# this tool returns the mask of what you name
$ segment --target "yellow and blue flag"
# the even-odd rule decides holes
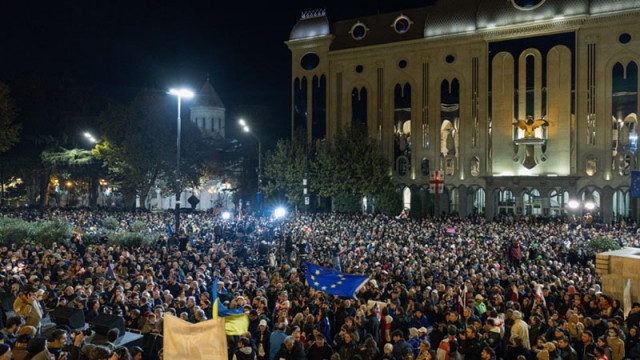
[[[340,272],[336,270],[309,263],[305,263],[307,268],[306,275],[306,279],[309,286],[326,293],[330,295],[334,295],[353,298],[356,298],[355,294],[369,279],[369,277],[364,275],[350,274]]]
[[[631,192],[630,196],[636,198],[640,197],[640,171],[638,170],[633,170],[631,174]]]
[[[243,335],[248,332],[249,322],[248,315],[243,313],[243,309],[228,309],[222,304],[217,296],[217,278],[213,284],[212,294],[213,310],[213,319],[224,318],[225,322],[225,331],[227,335]]]
[[[214,311],[213,318],[231,316],[236,315],[243,314],[243,309],[227,309],[219,300],[217,296],[217,279],[213,282],[212,298],[212,302]],[[216,315],[215,309],[218,310]]]

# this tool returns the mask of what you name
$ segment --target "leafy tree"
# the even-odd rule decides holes
[[[354,213],[360,210],[360,204],[361,198],[351,193],[343,193],[336,195],[333,199],[333,207],[335,211],[347,213]]]
[[[312,164],[316,178],[314,190],[321,196],[332,197],[342,193],[350,193],[360,197],[380,193],[391,186],[391,178],[388,171],[389,167],[388,161],[375,140],[367,136],[365,126],[354,124],[344,132],[338,134],[332,142],[325,142],[317,144],[316,161]]]
[[[16,115],[16,111],[15,106],[10,96],[9,87],[5,84],[0,82],[0,153],[5,152],[19,140],[19,136],[20,125],[14,123]]]
[[[389,188],[376,195],[374,201],[374,207],[376,211],[389,216],[397,216],[403,209],[403,205],[401,197],[396,191],[389,187]]]
[[[99,163],[90,150],[76,148],[72,149],[67,149],[61,148],[56,151],[45,150],[41,155],[43,163],[53,170],[51,172],[59,173],[58,177],[72,177],[78,179],[85,179],[87,183],[87,191],[89,195],[89,206],[93,208],[97,205],[97,191],[99,184],[99,178],[104,172]],[[61,172],[69,175],[67,176],[61,176]]]
[[[129,106],[113,105],[100,115],[99,119],[103,141],[93,149],[93,153],[109,171],[111,180],[121,193],[129,205],[135,204],[135,196],[145,199],[158,177],[164,170],[168,170],[168,162],[172,157],[169,150],[172,148],[169,127],[172,122],[169,114],[173,114],[168,107],[168,101],[159,99],[160,95],[151,91],[142,91],[132,102]]]
[[[266,196],[276,196],[281,193],[291,205],[303,205],[303,181],[306,167],[305,167],[307,159],[304,145],[300,137],[294,137],[293,141],[287,140],[279,140],[275,149],[267,154],[264,169],[265,180],[262,190]]]

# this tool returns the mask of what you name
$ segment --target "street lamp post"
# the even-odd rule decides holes
[[[247,124],[244,119],[239,119],[238,124],[243,127],[244,132],[248,133],[253,136],[256,140],[258,144],[258,158],[257,181],[257,195],[258,209],[261,210],[261,186],[262,178],[261,155],[261,140],[256,134],[252,132]]]
[[[181,176],[180,169],[181,141],[181,102],[182,98],[189,99],[193,97],[194,93],[187,89],[170,89],[169,94],[177,96],[178,100],[177,117],[177,149],[176,172],[176,181],[175,188],[176,194],[175,217],[175,230],[179,235],[180,223],[180,196],[181,192],[180,179]]]

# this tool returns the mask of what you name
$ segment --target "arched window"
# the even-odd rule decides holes
[[[402,194],[403,196],[403,207],[406,209],[410,209],[411,207],[411,191],[409,187],[405,187]]]
[[[366,129],[367,123],[367,90],[364,86],[360,89],[354,88],[352,91],[352,122],[363,125]]]
[[[498,192],[498,213],[503,214],[515,214],[516,201],[511,190],[509,189],[503,189]]]
[[[430,170],[429,165],[429,160],[425,157],[423,157],[421,163],[421,172],[423,177],[428,177],[429,175]]]
[[[474,213],[479,214],[483,214],[485,209],[486,200],[486,196],[485,191],[483,188],[479,188],[474,192],[473,197],[473,207]]]
[[[618,222],[625,218],[629,217],[630,211],[630,195],[629,191],[623,192],[622,190],[618,190],[614,193],[613,200],[613,208],[614,220]]]
[[[450,190],[449,195],[449,213],[457,213],[458,211],[459,197],[459,193],[458,189],[454,188]]]
[[[407,174],[408,170],[408,159],[404,156],[402,156],[397,159],[397,164],[398,174],[402,176],[404,176]]]
[[[541,210],[542,206],[540,193],[537,189],[533,189],[530,191],[525,191],[523,194],[523,202],[525,210],[525,214],[529,215],[533,215],[537,216],[541,214]]]
[[[411,87],[409,83],[405,83],[404,86],[398,83],[394,88],[394,158],[396,161],[402,156],[406,158],[406,164],[407,168],[404,173],[409,170],[411,162],[412,151],[411,122],[412,111],[411,106]],[[400,173],[400,168],[395,169]]]
[[[324,74],[318,79],[317,75],[313,77],[312,96],[313,105],[312,110],[312,137],[314,140],[319,139],[323,139],[326,135],[326,78]]]
[[[306,134],[307,126],[307,80],[304,76],[301,81],[298,77],[294,81],[294,130],[301,128]]]
[[[440,102],[440,115],[441,127],[440,131],[441,151],[441,167],[445,169],[445,175],[453,175],[457,169],[459,160],[458,156],[459,132],[460,96],[460,82],[455,78],[450,82],[444,79],[441,83]]]
[[[569,197],[569,193],[566,191],[554,189],[549,192],[550,206],[550,212],[552,216],[557,216],[562,215],[567,213],[566,209],[568,205]]]
[[[582,208],[585,213],[589,212],[593,214],[598,213],[601,206],[601,200],[600,202],[601,197],[600,192],[596,189],[586,189],[581,192]]]

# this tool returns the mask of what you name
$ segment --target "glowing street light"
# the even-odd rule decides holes
[[[180,227],[180,195],[181,191],[180,186],[180,155],[181,133],[181,102],[182,98],[188,99],[193,98],[194,94],[191,90],[183,88],[179,89],[170,89],[168,93],[172,95],[177,96],[178,102],[177,113],[177,151],[176,174],[176,180],[175,189],[176,193],[175,226],[176,231],[179,231]]]
[[[286,209],[283,207],[277,207],[274,211],[274,217],[277,219],[284,218],[282,217],[286,216]]]
[[[95,137],[90,133],[88,132],[84,132],[84,134],[83,134],[87,139],[89,141],[92,143],[97,143],[97,141]]]
[[[231,213],[227,211],[223,211],[221,215],[223,220],[229,220],[231,216]]]

